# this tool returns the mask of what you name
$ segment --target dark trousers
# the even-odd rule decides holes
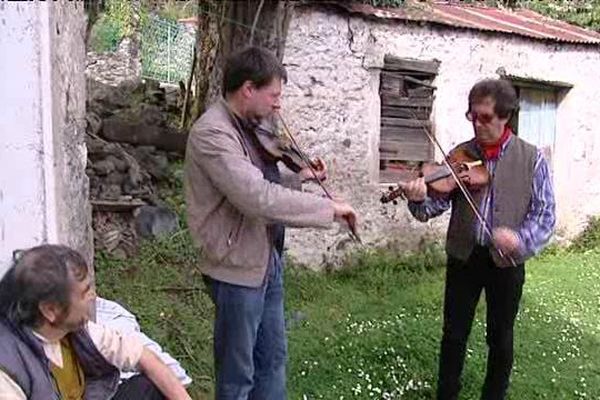
[[[507,268],[496,268],[487,248],[478,246],[474,250],[469,259],[465,262],[449,257],[447,266],[444,305],[444,319],[439,370],[437,399],[442,400],[457,399],[460,388],[460,378],[464,363],[467,340],[471,329],[475,311],[482,289],[485,290],[486,306],[486,340],[488,348],[487,370],[481,396],[484,400],[500,400],[505,398],[513,363],[513,328],[518,309],[524,282],[524,264]]]
[[[205,277],[216,311],[214,327],[214,350],[217,400],[286,400],[286,372],[287,346],[285,330],[284,309],[283,266],[278,253],[274,251],[263,285],[257,288],[251,288],[231,284]]]
[[[117,392],[111,400],[164,400],[165,398],[158,389],[145,375],[141,374],[142,375],[137,375],[121,383],[118,388]]]

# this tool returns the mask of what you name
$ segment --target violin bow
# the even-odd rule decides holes
[[[277,115],[281,121],[285,132],[288,137],[302,159],[305,162],[314,178],[325,194],[331,201],[333,198],[329,191],[323,183],[318,177],[316,171],[312,165],[312,161],[308,157],[301,149],[294,136],[287,125],[280,112],[276,111]],[[362,241],[356,230],[355,225],[350,222],[349,218],[345,217],[346,221],[347,221],[350,232],[350,237],[355,241],[360,244],[362,244]]]
[[[439,142],[431,133],[429,133],[425,127],[421,126],[422,129],[431,143],[435,145],[440,152],[444,156],[443,162],[448,169],[453,179],[457,185],[479,222],[482,226],[485,232],[489,237],[493,248],[497,252],[500,257],[509,261],[513,267],[517,265],[515,261],[509,254],[504,254],[493,242],[493,238],[491,229],[480,211],[473,198],[466,187],[466,185],[461,181],[456,172],[448,160],[450,159]],[[410,111],[414,119],[417,119],[417,115]]]

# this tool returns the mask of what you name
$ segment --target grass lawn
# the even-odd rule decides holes
[[[286,303],[288,318],[290,356],[289,369],[289,399],[433,399],[435,390],[439,341],[441,334],[441,314],[444,272],[442,252],[433,248],[417,256],[397,256],[381,252],[359,254],[353,257],[346,268],[337,272],[317,273],[291,268],[286,271]],[[527,264],[526,282],[515,337],[515,365],[509,399],[600,399],[600,301],[600,249],[591,250],[549,252]],[[99,255],[95,263],[100,295],[119,301],[137,315],[144,330],[180,360],[194,380],[192,391],[196,399],[210,398],[212,384],[212,308],[196,268],[198,259],[186,233],[182,232],[169,239],[145,245],[137,258],[121,261]],[[473,327],[464,374],[462,399],[477,399],[485,371],[485,312],[482,301]]]

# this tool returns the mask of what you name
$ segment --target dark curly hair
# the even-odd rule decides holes
[[[223,93],[226,94],[232,93],[239,89],[246,81],[252,81],[258,89],[267,85],[275,78],[279,78],[286,83],[287,79],[287,73],[282,64],[272,52],[265,48],[254,46],[250,46],[231,55],[227,60],[224,68],[223,77]]]
[[[495,102],[494,112],[501,118],[510,118],[514,112],[518,109],[518,101],[516,91],[510,82],[504,79],[487,79],[477,82],[472,88],[469,93],[468,100],[469,106],[468,111],[470,112],[473,104],[477,104],[486,98],[491,97]]]
[[[66,314],[69,310],[71,287],[74,280],[81,282],[88,276],[88,266],[84,259],[78,252],[65,246],[57,245],[42,245],[29,249],[13,253],[13,263],[0,282],[0,316],[17,325],[36,327],[42,322],[42,316],[39,310],[40,303],[49,301],[58,303]]]

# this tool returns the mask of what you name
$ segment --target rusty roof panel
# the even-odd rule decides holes
[[[384,19],[390,19],[429,22],[454,27],[512,34],[535,39],[570,43],[593,44],[600,44],[600,33],[575,26],[565,22],[551,19],[530,10],[514,10],[493,8],[480,5],[469,5],[444,1],[445,2],[408,2],[402,8],[376,8],[369,5],[356,3],[346,3],[341,6],[352,12]]]

